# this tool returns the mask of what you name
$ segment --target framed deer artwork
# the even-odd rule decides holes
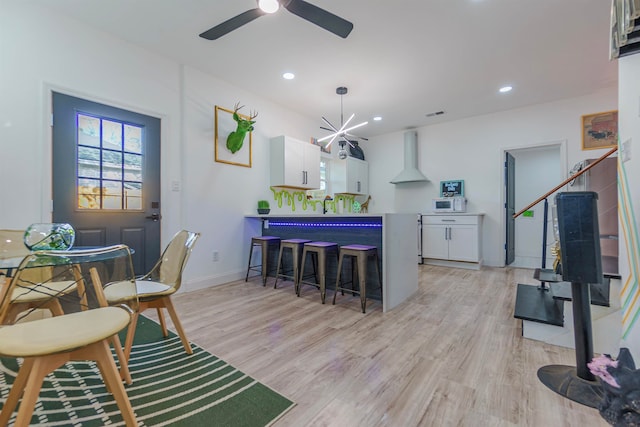
[[[251,112],[249,116],[237,112],[243,107],[238,104],[231,110],[215,105],[215,161],[239,166],[248,167],[252,167],[252,133],[254,120],[257,116],[257,112]]]

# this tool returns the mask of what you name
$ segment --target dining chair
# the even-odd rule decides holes
[[[127,426],[137,426],[136,418],[120,377],[107,340],[128,326],[138,307],[138,303],[131,257],[128,246],[118,245],[100,249],[76,251],[40,251],[27,255],[11,277],[0,290],[0,315],[6,313],[13,303],[12,296],[17,288],[28,287],[35,292],[48,288],[49,282],[78,280],[77,272],[100,263],[106,270],[118,275],[121,305],[115,306],[102,306],[93,292],[87,300],[87,305],[81,308],[80,297],[75,294],[51,294],[49,298],[57,298],[64,311],[61,315],[33,320],[26,316],[28,312],[19,314],[10,325],[0,327],[0,356],[24,359],[0,413],[0,425],[8,425],[15,409],[20,401],[14,425],[19,427],[28,426],[31,421],[43,382],[46,376],[68,362],[78,360],[95,361],[108,391],[112,393],[123,418]],[[53,274],[40,281],[34,281],[30,270],[44,267],[50,267]]]
[[[178,291],[181,285],[183,272],[196,240],[200,237],[200,233],[182,230],[175,234],[150,272],[136,280],[136,287],[139,303],[139,311],[134,314],[125,339],[125,359],[129,360],[133,344],[138,315],[147,309],[156,308],[164,338],[168,336],[165,318],[162,309],[166,309],[170,316],[187,354],[194,353],[187,338],[171,299],[171,295]],[[120,303],[122,296],[118,283],[110,283],[104,287],[105,296],[109,304]]]
[[[0,324],[7,323],[13,323],[15,317],[26,310],[39,309],[49,310],[54,315],[64,314],[58,298],[52,298],[52,296],[77,292],[80,298],[79,303],[85,308],[87,304],[86,295],[86,286],[81,274],[76,265],[73,272],[75,276],[69,280],[48,280],[52,275],[52,266],[32,267],[22,273],[22,281],[14,288],[11,298],[11,304],[8,310],[0,315]],[[12,230],[2,229],[0,233],[0,258],[23,258],[31,253],[23,243],[24,230]],[[46,283],[46,286],[31,287],[31,283]],[[12,273],[11,268],[3,273],[10,277]]]

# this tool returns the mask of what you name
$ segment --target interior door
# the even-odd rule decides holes
[[[513,216],[515,213],[515,158],[510,154],[506,152],[505,169],[505,191],[506,195],[505,208],[506,237],[505,250],[505,264],[509,265],[515,261],[515,220]]]
[[[76,229],[75,246],[103,246],[123,243],[135,250],[133,257],[136,274],[142,274],[150,270],[160,254],[160,119],[54,92],[53,97],[53,221],[69,223]]]

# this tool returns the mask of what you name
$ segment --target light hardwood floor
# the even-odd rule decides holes
[[[513,317],[516,283],[535,283],[530,270],[506,268],[485,268],[475,271],[420,265],[420,287],[415,297],[388,313],[382,313],[380,303],[370,301],[366,315],[361,313],[356,297],[340,296],[336,305],[331,305],[332,291],[328,291],[328,304],[322,306],[318,290],[306,286],[300,299],[295,296],[292,282],[280,282],[274,291],[271,277],[264,288],[257,278],[175,296],[174,301],[189,339],[297,403],[275,426],[542,426],[607,426],[596,410],[570,401],[549,390],[536,377],[538,367],[551,364],[575,365],[574,350],[544,344],[521,337],[521,322]]]

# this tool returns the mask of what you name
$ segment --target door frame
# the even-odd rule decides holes
[[[500,204],[501,208],[500,223],[500,230],[501,236],[500,240],[502,247],[502,267],[506,267],[506,250],[504,246],[506,243],[506,196],[505,192],[506,188],[506,179],[504,171],[504,165],[506,157],[506,153],[521,150],[540,148],[549,148],[559,146],[560,156],[561,175],[566,177],[568,172],[568,140],[564,139],[531,144],[526,144],[501,148],[500,153]],[[515,206],[516,213],[524,206]]]
[[[168,186],[166,169],[168,167],[166,158],[171,154],[167,152],[168,126],[168,115],[134,105],[129,105],[112,99],[100,97],[92,94],[47,82],[43,82],[41,96],[42,102],[42,120],[40,140],[44,142],[38,162],[42,171],[41,180],[41,212],[40,216],[42,222],[51,222],[53,211],[53,178],[52,174],[53,144],[52,120],[53,114],[53,92],[80,98],[93,102],[104,104],[142,114],[160,119],[160,164],[161,171],[160,182],[161,202],[162,200],[161,210],[163,217],[160,228],[160,253],[166,245],[165,237],[173,235],[166,230],[179,229],[179,224],[173,224],[169,219],[181,217],[179,213],[170,212],[168,207],[175,204],[166,202],[171,197],[165,190]],[[181,159],[176,162],[176,167],[180,169],[178,176],[182,176]],[[182,157],[182,149],[179,156]]]

